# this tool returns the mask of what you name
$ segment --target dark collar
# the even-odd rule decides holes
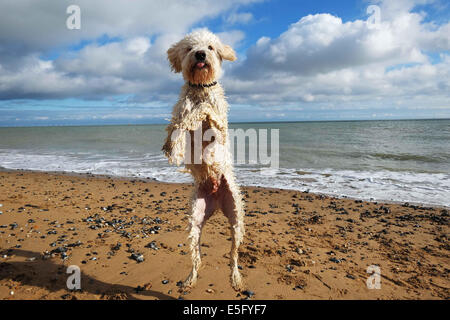
[[[201,88],[207,88],[215,86],[217,83],[217,81],[214,81],[214,82],[207,84],[193,84],[190,82],[188,82],[188,83],[190,87]]]

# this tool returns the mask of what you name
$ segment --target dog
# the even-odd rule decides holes
[[[189,227],[189,234],[192,263],[192,271],[183,284],[183,288],[190,288],[194,286],[197,280],[199,268],[201,264],[200,239],[203,226],[216,210],[221,210],[228,220],[231,228],[232,238],[232,245],[230,254],[231,264],[231,283],[233,288],[238,291],[243,290],[243,283],[238,267],[238,249],[245,233],[244,226],[244,208],[239,187],[236,183],[233,168],[231,154],[229,149],[227,112],[229,107],[224,95],[224,91],[218,81],[222,73],[221,67],[223,60],[235,61],[236,57],[234,50],[228,45],[223,44],[216,35],[206,30],[199,30],[189,34],[180,41],[171,46],[167,51],[168,59],[172,69],[176,73],[182,73],[185,83],[182,87],[178,102],[174,105],[170,124],[166,128],[168,136],[162,149],[170,162],[179,166],[184,162],[186,171],[194,177],[194,190],[192,198],[191,213]],[[192,138],[200,129],[211,143],[200,142],[201,154],[200,161],[185,161],[195,157],[195,143]]]

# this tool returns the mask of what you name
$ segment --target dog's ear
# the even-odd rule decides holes
[[[171,65],[171,69],[176,73],[178,73],[182,71],[181,61],[179,53],[179,43],[177,43],[167,50],[168,59]]]
[[[234,61],[237,59],[236,56],[235,51],[228,45],[222,45],[219,51],[220,56],[225,60]]]

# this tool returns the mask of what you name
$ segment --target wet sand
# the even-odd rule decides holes
[[[160,183],[148,180],[114,179],[110,177],[17,171],[0,171],[0,299],[179,299],[243,299],[250,295],[252,299],[450,299],[449,210],[442,208],[341,199],[301,192],[253,187],[242,188],[246,207],[246,235],[240,249],[240,264],[247,289],[246,293],[237,293],[230,286],[228,261],[231,239],[227,221],[221,213],[216,213],[204,227],[202,239],[203,263],[197,285],[192,290],[179,292],[178,282],[185,279],[191,267],[186,231],[192,185]],[[81,291],[71,291],[66,288],[67,267],[76,264],[81,270]],[[371,264],[381,267],[380,289],[369,289],[366,282],[369,276],[367,269]]]

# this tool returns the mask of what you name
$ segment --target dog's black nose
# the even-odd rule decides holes
[[[196,59],[199,61],[204,61],[206,57],[206,55],[205,51],[201,50],[202,51],[197,51],[195,54]]]

